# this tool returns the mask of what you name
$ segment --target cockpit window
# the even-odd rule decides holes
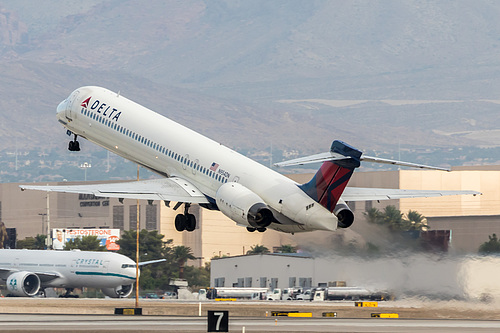
[[[121,268],[135,268],[135,264],[122,264]]]

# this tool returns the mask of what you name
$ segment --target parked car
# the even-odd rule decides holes
[[[175,292],[170,291],[166,291],[161,297],[163,299],[177,299],[178,297],[177,293]]]

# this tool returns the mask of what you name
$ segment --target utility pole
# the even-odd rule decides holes
[[[39,214],[42,218],[42,221],[41,234],[44,234],[45,232],[45,216],[48,214],[44,213],[39,213],[38,216]]]
[[[139,308],[139,232],[140,228],[139,223],[139,212],[140,214],[139,205],[139,199],[137,199],[136,202],[136,210],[137,208],[136,217],[136,293],[135,304],[135,308]],[[139,165],[137,165],[137,181],[139,181]]]
[[[51,192],[47,192],[47,198],[46,196],[47,202],[46,206],[47,210],[47,214],[46,212],[47,220],[47,247],[48,249],[52,249],[52,241],[50,225],[50,209],[49,202],[50,204],[49,193]]]

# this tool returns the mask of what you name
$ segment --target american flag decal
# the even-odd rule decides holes
[[[219,164],[214,162],[213,162],[210,168],[211,171],[215,172],[219,166]]]

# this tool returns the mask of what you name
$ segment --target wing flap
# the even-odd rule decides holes
[[[155,179],[150,180],[103,184],[67,185],[42,186],[20,185],[21,190],[38,190],[52,192],[79,193],[88,194],[92,194],[98,197],[109,197],[129,199],[156,200],[176,201],[180,202],[199,203],[209,203],[204,194],[193,185],[184,179],[176,177],[171,178]]]
[[[437,197],[455,195],[481,195],[481,193],[476,191],[463,190],[451,191],[429,190],[417,190],[395,189],[372,188],[347,187],[344,191],[341,198],[346,201],[365,201],[386,200],[410,198],[429,197]]]

